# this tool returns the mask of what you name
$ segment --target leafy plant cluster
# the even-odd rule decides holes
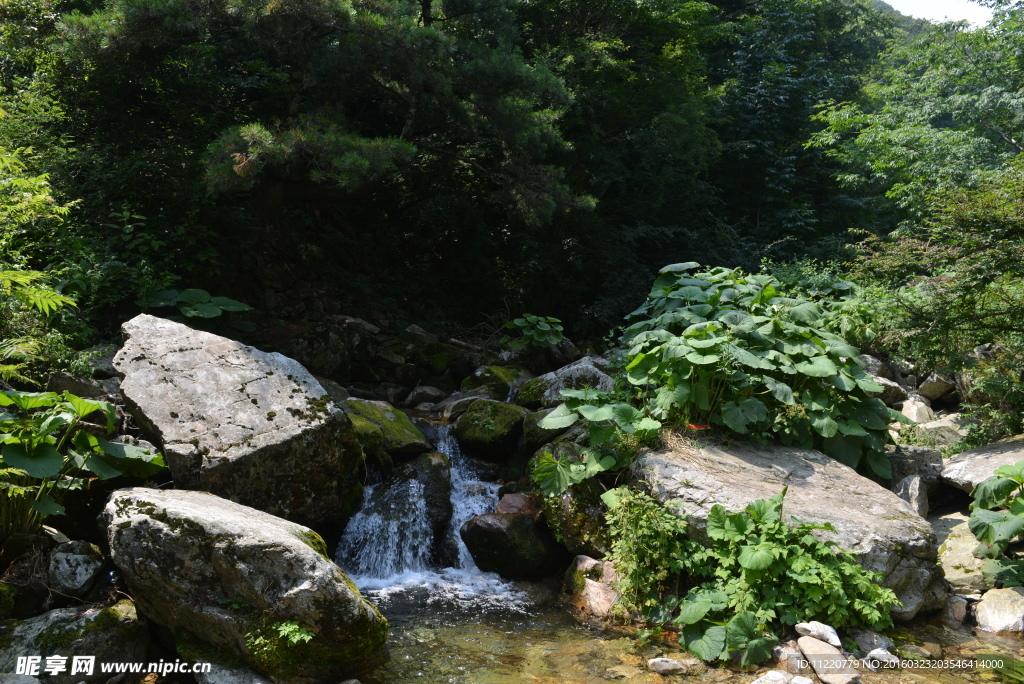
[[[632,314],[640,319],[625,329],[624,341],[630,345],[627,378],[638,390],[646,413],[658,421],[695,426],[717,424],[758,439],[775,437],[787,445],[819,449],[852,467],[865,465],[883,478],[892,476],[884,448],[889,439],[888,422],[906,419],[871,394],[882,390],[858,364],[859,351],[837,335],[821,328],[828,305],[786,296],[780,282],[768,275],[750,275],[736,269],[717,268],[695,274],[699,264],[689,262],[664,267],[645,304]]]
[[[222,316],[226,312],[241,312],[254,310],[252,306],[230,298],[221,296],[212,296],[205,290],[193,288],[180,291],[173,289],[166,289],[147,297],[140,298],[135,303],[144,308],[176,307],[181,314],[186,318],[210,319]],[[232,320],[232,325],[237,328],[244,329],[252,329],[245,322]]]
[[[46,285],[47,277],[43,272],[27,270],[0,270],[0,381],[16,380],[31,383],[26,365],[40,356],[46,334],[44,321],[61,308],[75,304],[72,299]]]
[[[657,439],[661,423],[651,418],[616,394],[589,390],[562,390],[564,402],[540,421],[539,425],[545,429],[563,429],[574,425],[581,418],[587,421],[588,445],[577,455],[562,452],[557,456],[548,450],[540,454],[530,477],[545,496],[556,496],[584,480],[604,473],[622,470],[632,464],[632,457],[639,445],[651,443]]]
[[[115,432],[117,413],[110,403],[83,399],[68,393],[0,392],[0,491],[0,539],[5,539],[14,532],[35,532],[47,516],[64,514],[62,500],[67,491],[84,488],[90,476],[105,480],[121,476],[150,477],[164,468],[161,454],[126,444],[111,442],[107,438]]]
[[[991,582],[998,582],[1005,586],[1024,586],[1024,560],[1010,550],[1011,545],[1024,531],[1024,460],[1015,464],[1000,466],[992,476],[978,484],[973,490],[969,528],[980,543],[974,555],[986,559],[982,567],[985,577]]]
[[[519,339],[513,339],[508,336],[503,337],[501,342],[513,350],[520,350],[529,347],[545,347],[557,345],[564,339],[563,327],[559,318],[536,316],[529,314],[524,315],[506,323],[504,327],[519,333]]]
[[[812,524],[792,518],[792,528],[781,518],[785,491],[769,499],[755,501],[738,513],[728,513],[720,504],[711,508],[706,529],[711,544],[706,547],[684,537],[684,525],[654,499],[644,493],[622,488],[610,491],[603,497],[611,509],[607,517],[612,539],[611,559],[620,575],[624,609],[640,612],[649,622],[672,625],[680,631],[680,641],[690,652],[707,661],[723,660],[735,654],[743,664],[767,661],[778,638],[772,633],[801,621],[820,620],[836,627],[868,627],[879,630],[892,625],[888,609],[898,602],[893,592],[875,584],[878,576],[863,569],[852,556],[836,548],[835,542],[819,541],[813,531],[835,531],[830,523]],[[645,575],[655,579],[644,585]]]

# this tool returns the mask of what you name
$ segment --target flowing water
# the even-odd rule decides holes
[[[453,568],[430,567],[431,534],[422,485],[414,480],[366,486],[364,507],[350,520],[341,541],[336,559],[370,600],[390,619],[390,662],[360,677],[362,684],[598,684],[609,680],[638,684],[698,681],[702,684],[747,684],[770,668],[709,668],[697,676],[666,678],[646,670],[645,659],[661,653],[652,647],[637,654],[633,640],[592,631],[576,623],[558,602],[558,583],[511,582],[478,569],[457,532],[463,523],[476,515],[494,510],[498,485],[482,480],[469,460],[463,457],[449,426],[432,426],[427,435],[433,445],[450,459],[453,513],[449,534],[458,551]],[[934,624],[920,623],[898,628],[908,643],[934,642],[941,645],[944,658],[970,657],[992,652],[1023,658],[1020,639],[1002,640],[996,637],[944,629]],[[992,672],[955,669],[864,673],[864,684],[982,684],[996,679]]]

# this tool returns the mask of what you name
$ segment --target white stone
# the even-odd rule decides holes
[[[905,477],[893,486],[893,492],[902,499],[908,502],[921,518],[927,517],[929,508],[927,491],[920,475],[915,474]]]
[[[967,516],[958,512],[953,512],[929,519],[937,536],[939,561],[943,569],[945,577],[954,592],[965,593],[983,592],[991,586],[982,573],[983,560],[975,557],[973,552],[978,547],[978,541],[970,530]]]
[[[780,670],[774,670],[768,672],[757,679],[753,680],[752,684],[788,684],[793,678],[793,674]]]
[[[815,638],[836,647],[841,647],[842,643],[835,629],[828,625],[817,621],[813,621],[806,623],[799,623],[795,625],[795,629],[798,634]]]
[[[927,400],[919,395],[912,394],[902,403],[901,413],[912,420],[916,423],[925,423],[935,420],[935,415]]]
[[[678,661],[669,658],[661,657],[647,660],[647,668],[660,675],[666,675],[681,674],[686,672],[688,668]]]
[[[947,483],[969,493],[982,481],[992,476],[997,468],[1004,465],[1011,465],[1024,460],[1024,435],[1019,435],[961,453],[946,460],[941,478]]]
[[[999,589],[992,589],[985,593],[976,608],[976,619],[979,629],[988,632],[1024,632],[1024,586]]]

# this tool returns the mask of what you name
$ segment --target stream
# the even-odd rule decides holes
[[[712,667],[690,677],[663,677],[645,669],[646,659],[664,654],[672,658],[672,646],[635,648],[635,641],[612,632],[601,632],[579,625],[559,602],[560,588],[557,578],[548,582],[509,581],[479,570],[457,532],[464,522],[495,507],[499,485],[483,480],[460,449],[450,426],[435,425],[425,432],[433,448],[449,456],[453,513],[448,533],[458,552],[453,567],[430,567],[431,533],[426,519],[423,486],[411,479],[385,488],[383,482],[366,486],[363,508],[349,522],[339,545],[335,560],[391,622],[390,662],[360,677],[361,684],[402,684],[414,682],[441,684],[597,684],[611,680],[638,684],[691,681],[747,684],[772,668],[770,663],[757,668]],[[966,659],[984,654],[998,654],[1024,659],[1024,644],[1018,639],[973,633],[970,627],[952,631],[933,622],[918,621],[892,630],[898,642],[941,644],[944,660]],[[902,684],[929,682],[948,684],[1001,681],[992,671],[951,668],[863,673],[864,684]]]

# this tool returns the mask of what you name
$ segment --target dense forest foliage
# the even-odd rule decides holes
[[[798,282],[830,273],[852,274],[859,286],[856,343],[947,366],[973,345],[997,342],[1012,350],[1021,331],[1022,136],[1024,129],[1024,12],[1018,3],[995,0],[995,18],[985,27],[915,21],[871,0],[528,0],[8,0],[0,5],[0,340],[0,367],[30,382],[33,365],[68,367],[78,349],[105,336],[166,288],[199,288],[251,304],[257,324],[342,313],[443,326],[505,320],[525,310],[560,318],[574,340],[598,340],[643,300],[659,267],[675,261],[770,271]]]

